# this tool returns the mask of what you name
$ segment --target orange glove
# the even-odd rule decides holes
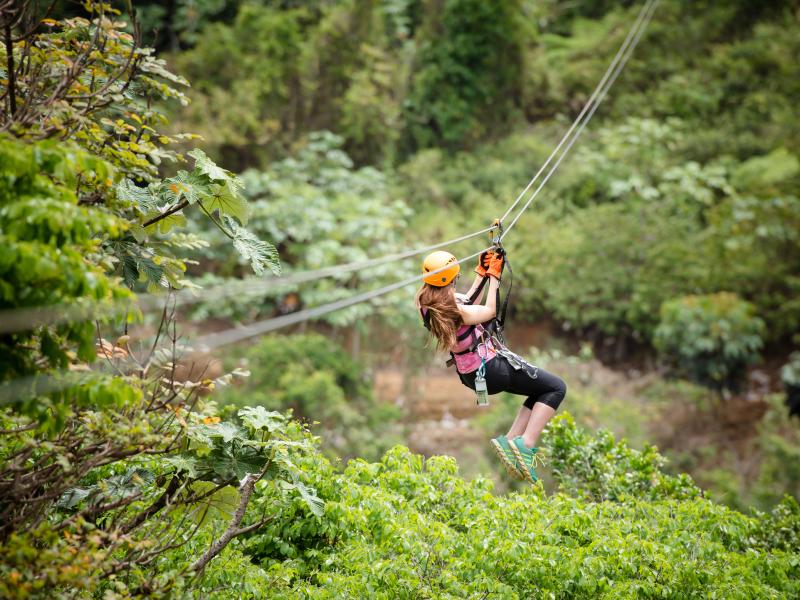
[[[487,272],[491,264],[492,259],[495,253],[491,251],[486,251],[480,254],[478,258],[478,263],[476,268],[475,273],[482,277],[487,277]]]
[[[504,256],[501,254],[493,251],[489,266],[486,272],[489,276],[493,277],[496,279],[500,280],[504,266]]]

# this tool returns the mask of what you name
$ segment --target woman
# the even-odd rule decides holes
[[[438,251],[429,255],[423,263],[424,283],[416,296],[416,303],[431,334],[436,340],[438,349],[449,351],[463,384],[475,390],[479,369],[484,366],[486,384],[489,394],[504,392],[527,396],[507,434],[492,439],[491,443],[510,475],[518,479],[524,478],[532,483],[538,480],[534,467],[538,439],[546,424],[555,413],[566,394],[566,385],[562,379],[528,363],[490,337],[482,324],[489,322],[496,316],[497,293],[504,262],[503,254],[495,252],[483,252],[478,262],[475,281],[466,295],[456,294],[455,283],[459,276],[460,267],[455,256],[447,252]],[[473,294],[479,295],[480,283],[489,276],[488,295],[484,303],[470,302]]]

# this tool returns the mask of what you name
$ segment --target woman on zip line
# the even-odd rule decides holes
[[[461,383],[474,390],[483,387],[482,375],[489,395],[506,392],[526,397],[507,433],[492,439],[491,444],[511,476],[517,479],[526,479],[532,483],[539,479],[534,468],[539,436],[560,405],[566,394],[566,385],[562,379],[528,363],[519,356],[510,351],[488,332],[487,326],[496,316],[499,284],[505,260],[501,250],[484,252],[479,256],[475,280],[466,296],[455,292],[455,284],[460,275],[460,266],[455,256],[446,251],[436,251],[427,256],[423,263],[424,284],[416,294],[416,304],[430,333],[436,339],[437,349],[451,352],[451,362],[455,364]],[[488,293],[484,304],[477,302],[487,277],[489,282]]]

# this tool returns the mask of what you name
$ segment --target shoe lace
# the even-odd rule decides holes
[[[532,454],[531,461],[531,467],[544,466],[546,465],[546,461],[545,457],[541,454],[537,452],[537,453]]]

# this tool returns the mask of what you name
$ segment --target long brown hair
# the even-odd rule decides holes
[[[416,303],[418,307],[427,310],[430,326],[430,331],[437,341],[437,348],[444,351],[450,350],[456,343],[456,333],[462,322],[462,318],[457,306],[451,285],[440,287],[430,285],[425,282],[416,295]]]

